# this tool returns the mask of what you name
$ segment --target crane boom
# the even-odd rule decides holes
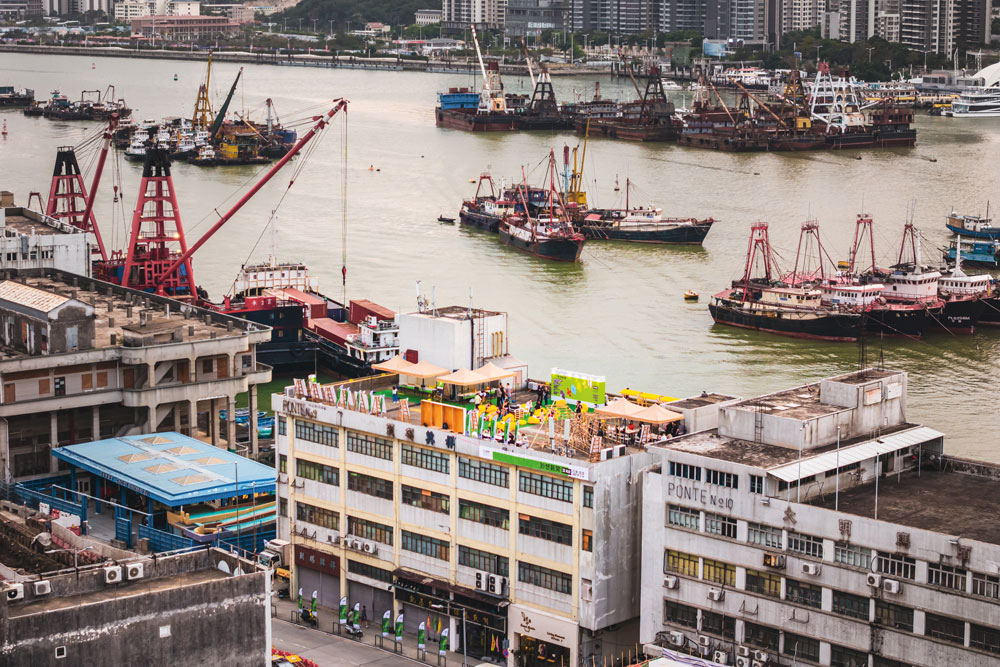
[[[103,135],[103,140],[101,152],[87,200],[83,217],[83,221],[90,221],[98,187],[115,129],[116,129],[119,117],[118,113],[111,113],[108,126]],[[101,236],[95,222],[93,230],[102,261],[108,261],[107,253]]]
[[[320,131],[328,124],[329,119],[342,110],[346,110],[348,102],[343,98],[335,99],[335,105],[325,114],[316,118],[317,122],[258,182],[193,245],[184,252],[163,272],[162,277],[170,276],[181,266],[229,220],[287,163]],[[162,287],[162,278],[157,285],[158,289]]]

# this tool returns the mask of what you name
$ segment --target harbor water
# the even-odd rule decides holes
[[[907,149],[780,154],[727,154],[667,145],[590,140],[583,175],[592,205],[623,205],[626,179],[632,180],[631,204],[662,206],[665,215],[711,217],[718,220],[703,247],[670,247],[588,242],[579,265],[546,262],[502,246],[495,236],[437,222],[439,214],[456,217],[462,199],[476,191],[471,181],[488,168],[496,179],[519,180],[523,164],[531,181],[541,181],[548,152],[581,142],[573,133],[471,134],[434,127],[436,91],[474,83],[467,75],[434,74],[247,65],[231,108],[250,111],[254,120],[264,120],[264,99],[270,97],[282,122],[320,111],[336,96],[352,101],[347,116],[347,298],[369,298],[396,310],[415,310],[415,284],[439,306],[458,304],[510,312],[510,351],[529,363],[533,377],[546,377],[553,367],[606,376],[610,389],[630,387],[679,397],[712,390],[748,397],[858,368],[860,346],[790,339],[712,325],[707,299],[743,273],[750,223],[769,221],[771,240],[783,266],[791,269],[801,223],[818,220],[825,247],[834,260],[847,259],[857,213],[873,215],[879,265],[894,264],[909,205],[923,236],[923,259],[937,265],[949,237],[943,220],[950,211],[984,213],[1000,172],[1000,121],[932,118],[917,112],[918,147]],[[276,212],[278,257],[306,262],[328,296],[341,299],[343,121],[337,118],[306,164],[300,158],[273,180],[194,257],[195,278],[215,298],[227,293],[242,262],[266,257],[272,243],[267,224],[297,169],[303,168]],[[1000,370],[1000,330],[985,329],[970,337],[936,333],[921,341],[868,339],[866,360],[910,373],[908,418],[944,432],[950,453],[1000,462],[1000,396],[995,378]],[[71,98],[113,83],[141,120],[191,114],[204,63],[28,55],[0,53],[1,84],[33,88],[40,99],[56,88]],[[3,113],[9,135],[0,145],[0,190],[11,190],[22,205],[32,190],[47,195],[56,147],[81,143],[99,124],[56,122],[12,112]],[[173,172],[189,245],[264,172],[258,167],[206,169],[178,163]],[[106,245],[123,247],[142,166],[117,160],[107,168],[95,208]],[[590,98],[596,78],[556,79],[560,99]],[[217,99],[227,91],[239,66],[226,64],[213,67],[212,86]],[[601,78],[605,96],[634,96],[631,81]],[[507,80],[507,90],[530,92],[526,77]],[[121,174],[121,200],[114,204],[111,186],[116,172]],[[81,150],[81,167],[88,169],[97,151]],[[685,289],[701,293],[698,303],[683,302]],[[670,93],[678,106],[691,97]]]

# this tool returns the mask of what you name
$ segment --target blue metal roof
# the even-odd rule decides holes
[[[177,432],[166,432],[115,438],[54,448],[51,453],[61,460],[172,507],[231,497],[255,491],[259,493],[275,490],[275,469]]]

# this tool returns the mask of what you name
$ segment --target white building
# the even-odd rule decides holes
[[[518,374],[512,381],[517,388],[523,386],[527,379],[527,366],[509,354],[508,313],[456,306],[438,308],[427,306],[417,313],[398,314],[399,334],[399,350],[412,361],[426,361],[449,370],[478,368],[491,361],[497,366],[514,371]]]
[[[441,21],[445,26],[457,29],[466,29],[471,23],[478,28],[503,28],[507,0],[443,0]]]
[[[80,275],[89,275],[91,270],[91,248],[87,234],[75,227],[26,208],[17,208],[12,206],[8,208],[0,207],[0,269],[59,268]]]
[[[123,0],[114,4],[114,20],[121,22],[129,22],[133,19],[152,15],[152,10],[151,3],[145,0]]]
[[[640,635],[648,656],[665,656],[665,664],[680,664],[678,656],[700,655],[707,665],[827,665],[885,667],[908,665],[997,665],[1000,658],[1000,531],[990,518],[1000,511],[1000,467],[942,456],[942,434],[906,422],[906,374],[870,369],[719,408],[718,428],[667,440],[650,449],[658,463],[644,473]]]
[[[442,9],[420,9],[415,12],[415,24],[419,26],[432,25],[440,23],[442,18]]]

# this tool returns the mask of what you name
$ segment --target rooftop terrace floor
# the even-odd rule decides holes
[[[880,479],[878,487],[878,519],[916,528],[1000,545],[1000,524],[994,519],[1000,512],[1000,482],[970,475],[953,472],[929,471],[924,469],[918,478],[916,472],[902,474],[899,479],[891,473]],[[840,493],[839,511],[875,519],[875,484],[869,483]],[[828,508],[834,508],[835,495],[831,493],[810,502]]]

